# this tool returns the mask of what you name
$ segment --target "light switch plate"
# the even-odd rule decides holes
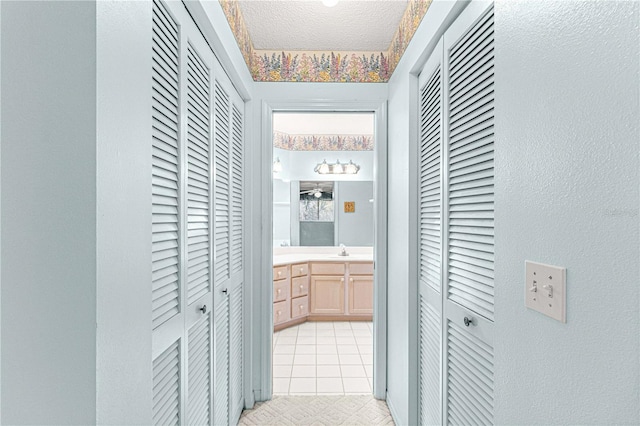
[[[566,268],[538,263],[529,261],[525,261],[525,306],[541,313],[561,322],[566,323]]]

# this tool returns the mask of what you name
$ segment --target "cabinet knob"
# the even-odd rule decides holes
[[[463,321],[465,325],[465,326],[469,327],[470,325],[474,325],[474,321],[473,318],[466,317],[465,316]]]
[[[277,294],[280,294],[281,293],[281,289],[279,287],[277,290]]]
[[[228,295],[228,289],[226,288],[224,288],[221,292],[226,295],[227,293]]]
[[[300,305],[299,308],[301,311],[303,309],[304,305]]]
[[[341,278],[340,281],[343,282],[344,282],[344,278]]]
[[[203,313],[201,314],[206,314],[207,312],[207,307],[208,306],[204,305],[200,308],[198,309]]]
[[[304,286],[301,284],[300,287],[301,291],[302,290]]]
[[[350,278],[349,280],[352,284],[353,282],[353,278]]]
[[[300,269],[300,273],[303,273],[304,269],[304,268],[301,267]]]
[[[278,276],[281,276],[282,275],[282,271],[278,271]]]
[[[281,310],[277,311],[277,316],[280,316],[281,315],[281,311],[279,311]]]

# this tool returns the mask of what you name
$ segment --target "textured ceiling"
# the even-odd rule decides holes
[[[335,7],[325,7],[320,0],[240,0],[239,5],[254,48],[259,50],[350,51],[387,51],[408,4],[407,0],[340,0]]]

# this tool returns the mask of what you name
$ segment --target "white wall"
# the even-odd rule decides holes
[[[151,290],[151,177],[151,38],[152,8],[150,2],[98,1],[97,6],[97,41],[96,46],[99,66],[97,71],[97,169],[94,178],[97,194],[97,245],[95,249],[97,256],[97,357],[96,421],[100,424],[147,424],[151,422],[152,402],[151,336],[150,310]]]
[[[2,118],[2,358],[2,424],[92,424],[96,422],[96,178],[96,4],[89,2],[6,2],[2,3]]]
[[[635,2],[530,2],[498,2],[495,9],[496,223],[496,305],[495,378],[496,424],[640,424],[639,297],[639,140],[639,4]],[[567,267],[567,324],[561,324],[523,307],[524,259]]]
[[[373,246],[374,240],[374,204],[368,200],[373,200],[373,182],[369,181],[362,182],[341,182],[337,183],[337,195],[334,206],[336,218],[337,230],[337,238],[335,242],[336,245],[343,244],[347,246]],[[344,201],[355,201],[355,213],[344,213]]]

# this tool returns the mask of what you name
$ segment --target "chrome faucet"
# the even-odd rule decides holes
[[[349,255],[346,250],[346,248],[344,244],[340,244],[341,253],[340,251],[339,256],[347,256]]]

